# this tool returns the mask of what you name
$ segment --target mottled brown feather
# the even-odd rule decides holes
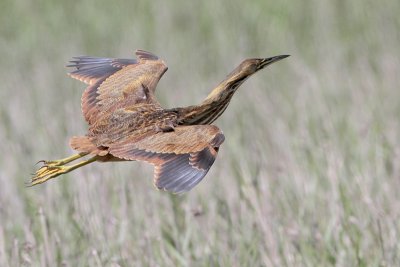
[[[180,154],[194,153],[201,151],[207,147],[219,147],[224,140],[222,131],[216,125],[196,125],[192,126],[180,126],[169,132],[162,132],[150,131],[144,134],[139,134],[134,132],[131,136],[126,136],[122,139],[116,141],[107,145],[109,148],[109,152],[115,156],[123,158],[127,160],[134,160],[136,159],[131,157],[131,151],[142,150],[147,152],[169,154],[167,153]]]
[[[218,127],[214,125],[200,126],[182,126],[176,127],[174,131],[160,133],[148,136],[135,144],[138,149],[142,149],[148,151],[162,153],[169,153],[182,154],[190,152],[198,152],[208,146],[213,145],[213,140],[222,133]]]
[[[155,104],[136,104],[129,107],[123,108],[118,108],[113,111],[101,113],[101,115],[98,119],[89,129],[89,134],[93,139],[94,143],[100,146],[109,146],[118,140],[122,139],[128,142],[133,143],[144,137],[149,136],[158,132],[162,132],[176,125],[176,113],[165,110]]]
[[[149,52],[140,50],[136,51],[137,59],[121,59],[99,58],[82,56],[74,58],[69,66],[77,69],[69,73],[70,76],[86,83],[90,85],[83,94],[82,99],[82,111],[87,122],[91,125],[98,119],[100,113],[105,110],[110,111],[115,106],[122,107],[125,105],[131,105],[137,103],[154,103],[159,105],[154,95],[155,89],[160,79],[167,69],[165,63],[156,56]]]
[[[159,132],[152,134],[148,134],[139,141],[136,136],[124,139],[109,146],[109,153],[116,157],[128,160],[134,160],[145,161],[155,165],[154,178],[154,183],[157,188],[176,193],[182,193],[188,191],[200,182],[215,161],[218,149],[224,140],[223,134],[216,126],[210,125],[203,125],[199,126],[184,126],[176,127],[174,131],[168,132]],[[136,141],[132,142],[133,138]]]

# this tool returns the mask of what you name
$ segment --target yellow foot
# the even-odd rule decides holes
[[[43,183],[50,179],[54,178],[58,176],[68,172],[70,168],[70,167],[65,166],[61,166],[57,165],[63,163],[55,162],[45,162],[44,161],[45,165],[38,169],[31,179],[30,183],[28,183],[28,186],[32,186]]]
[[[48,180],[69,172],[76,169],[93,162],[97,160],[99,156],[94,156],[88,159],[77,163],[73,165],[65,165],[65,164],[87,155],[87,153],[81,153],[64,159],[52,161],[40,161],[37,163],[41,162],[45,164],[37,170],[33,175],[30,182],[28,182],[27,186],[32,186],[46,182]]]

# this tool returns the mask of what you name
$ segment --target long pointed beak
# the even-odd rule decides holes
[[[257,67],[258,70],[262,69],[271,64],[281,60],[290,56],[291,55],[278,55],[280,56],[276,56],[268,58],[261,59],[258,66]]]

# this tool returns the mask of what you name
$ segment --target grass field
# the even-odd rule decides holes
[[[377,266],[400,266],[400,21],[398,0],[308,1],[164,1],[49,1],[5,0],[0,3],[0,133],[1,147],[0,170],[0,266]],[[167,62],[169,69],[158,86],[157,96],[165,108],[199,103],[218,82],[245,58],[291,54],[288,58],[255,75],[241,87],[226,112],[216,123],[224,132],[226,140],[211,171],[195,189],[181,197],[155,190],[152,184],[152,166],[135,162],[91,165],[37,187],[26,188],[25,184],[39,159],[57,159],[74,153],[68,146],[69,137],[84,134],[87,127],[80,111],[80,98],[85,85],[68,78],[64,66],[71,57],[82,54],[113,57],[132,57],[137,47],[154,52]]]

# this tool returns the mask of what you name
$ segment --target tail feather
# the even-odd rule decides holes
[[[73,149],[78,151],[79,152],[88,153],[93,155],[104,156],[108,154],[108,152],[107,148],[98,147],[92,142],[88,136],[75,136],[70,139],[70,145]]]

